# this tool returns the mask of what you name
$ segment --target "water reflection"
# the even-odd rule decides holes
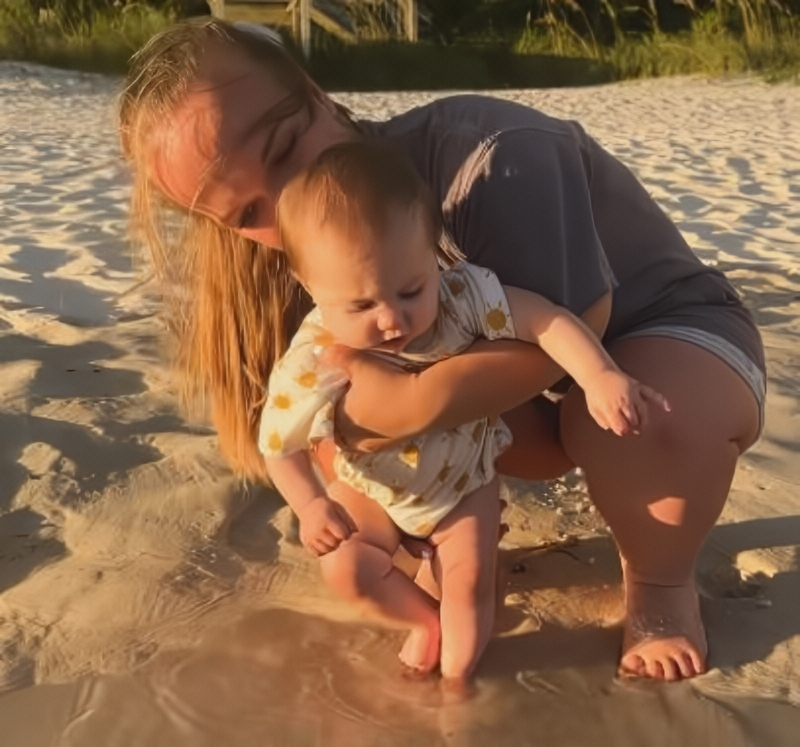
[[[614,651],[594,638],[608,658],[603,665],[542,670],[523,669],[510,676],[481,672],[473,699],[449,704],[441,695],[436,682],[404,680],[396,660],[399,635],[367,626],[336,623],[282,609],[258,612],[182,651],[162,652],[128,676],[89,678],[69,686],[32,688],[0,698],[5,747],[116,745],[131,747],[291,747],[305,745],[348,747],[451,745],[455,747],[594,744],[618,747],[676,745],[775,745],[774,735],[795,733],[800,724],[800,713],[788,706],[757,704],[753,708],[770,710],[772,722],[755,740],[747,727],[747,704],[718,704],[697,695],[691,685],[624,684],[613,680]],[[508,652],[489,652],[489,659],[514,653],[514,641],[507,641]]]

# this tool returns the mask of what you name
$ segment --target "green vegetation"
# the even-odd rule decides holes
[[[529,23],[513,48],[520,54],[549,54],[593,60],[600,65],[609,66],[617,79],[696,73],[717,74],[728,72],[757,71],[774,80],[800,77],[800,17],[791,13],[789,8],[762,0],[719,0],[714,8],[692,14],[689,28],[668,33],[661,28],[656,15],[636,8],[647,27],[643,30],[629,31],[620,21],[620,15],[607,0],[602,5],[612,41],[601,42],[584,14],[579,24],[558,11],[564,8],[552,0],[547,0],[547,10],[536,23]]]
[[[413,45],[395,39],[397,25],[391,4],[381,7],[365,0],[349,0],[346,6],[360,43],[350,46],[317,31],[312,58],[306,65],[325,87],[343,90],[519,87],[599,83],[618,79],[692,73],[759,72],[769,79],[800,79],[800,0],[421,0],[420,42]],[[108,72],[124,72],[128,57],[152,35],[188,11],[206,8],[200,0],[0,0],[0,59],[24,59],[59,66]]]
[[[176,19],[176,7],[168,3],[127,2],[115,4],[110,0],[4,0],[0,0],[0,59],[28,60],[55,66],[91,71],[124,72],[129,57],[155,33],[168,27]]]

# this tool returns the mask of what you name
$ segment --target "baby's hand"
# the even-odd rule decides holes
[[[593,381],[591,387],[585,391],[588,410],[592,417],[603,429],[612,431],[617,435],[621,436],[631,433],[638,435],[647,425],[649,404],[670,412],[670,405],[660,393],[619,371],[609,371]]]
[[[319,557],[337,548],[341,542],[348,538],[357,531],[357,527],[348,513],[343,506],[321,495],[307,503],[298,515],[300,526],[300,538],[303,546]]]

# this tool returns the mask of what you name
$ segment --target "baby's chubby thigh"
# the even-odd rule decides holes
[[[499,481],[496,476],[487,484],[466,495],[438,524],[427,540],[435,547],[435,571],[438,578],[457,568],[459,575],[468,576],[470,582],[481,585],[490,575],[493,582],[501,511],[499,492]]]
[[[329,498],[343,506],[353,520],[358,530],[355,534],[351,535],[350,540],[363,542],[378,547],[392,555],[397,549],[400,542],[400,531],[383,508],[375,501],[354,488],[338,479],[334,469],[333,462],[336,452],[336,447],[332,440],[327,439],[319,442],[314,450],[314,459],[326,484],[326,492]]]
[[[323,577],[328,585],[346,599],[354,603],[373,598],[376,588],[394,571],[393,558],[400,544],[400,532],[380,505],[352,487],[337,480],[327,485],[328,497],[345,508],[358,529],[330,552],[320,557],[320,565]]]
[[[325,489],[329,498],[344,507],[358,529],[336,548],[319,559],[323,577],[328,585],[346,599],[356,602],[370,596],[373,587],[392,572],[392,559],[400,544],[400,532],[383,508],[372,499],[337,478],[333,462],[337,448],[331,439],[319,442],[314,450],[314,459],[325,484]]]

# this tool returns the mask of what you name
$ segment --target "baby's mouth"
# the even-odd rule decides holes
[[[378,345],[376,349],[394,352],[399,352],[408,344],[409,338],[406,334],[383,342]]]

